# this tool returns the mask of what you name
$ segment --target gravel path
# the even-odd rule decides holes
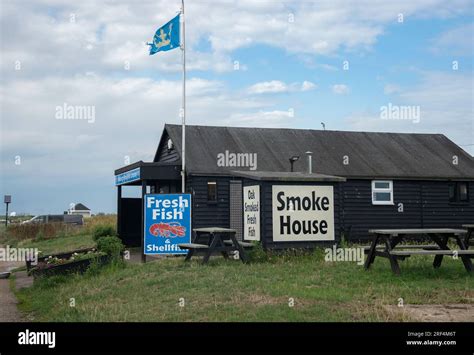
[[[10,279],[0,279],[0,322],[20,322],[23,320],[20,313],[17,308],[17,301],[14,295],[10,289]],[[10,262],[0,261],[0,272],[10,271],[13,268],[23,265],[25,263],[14,262]]]
[[[9,287],[9,279],[0,279],[0,322],[19,322],[23,320],[17,308],[17,302],[15,297],[11,291]]]

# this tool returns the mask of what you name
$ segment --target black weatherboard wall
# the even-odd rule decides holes
[[[449,181],[442,181],[393,180],[393,187],[394,205],[371,205],[371,180],[349,180],[341,184],[342,193],[341,204],[341,214],[343,230],[348,239],[365,239],[369,237],[367,230],[377,228],[428,228],[444,227],[449,228],[460,228],[464,224],[474,220],[474,183],[469,183],[469,203],[449,203]],[[403,203],[403,212],[399,212],[399,203]]]
[[[463,224],[474,222],[474,182],[468,182],[469,201],[465,202],[453,203],[449,202],[449,183],[437,181],[425,181],[421,183],[423,202],[422,208],[423,212],[423,225],[426,227],[459,227]]]
[[[232,171],[239,170],[248,172],[249,168],[221,167],[217,165],[217,155],[226,151],[237,153],[255,153],[259,157],[256,172],[288,172],[290,167],[288,159],[297,154],[301,159],[294,164],[295,172],[307,172],[306,150],[313,151],[313,173],[344,177],[347,181],[334,184],[335,205],[336,239],[343,233],[348,239],[365,239],[369,237],[368,230],[374,228],[459,227],[463,224],[474,223],[474,158],[442,134],[423,134],[329,131],[294,129],[277,129],[230,127],[186,126],[186,155],[187,191],[193,194],[193,228],[211,226],[230,227],[230,180],[240,180]],[[154,162],[181,165],[181,126],[166,124],[154,157]],[[392,180],[394,205],[372,205],[371,184],[372,180]],[[468,183],[469,200],[461,203],[449,202],[449,187],[454,181],[463,181]],[[271,183],[261,181],[262,204],[267,214],[261,221],[269,233],[268,214],[272,211],[267,204],[271,202]],[[216,202],[207,202],[207,185],[209,181],[216,181],[218,198]],[[399,203],[403,203],[403,212],[399,212]],[[344,157],[348,158],[349,164],[343,164]],[[453,157],[457,158],[454,165]],[[178,190],[179,180],[176,184]]]
[[[193,228],[200,228],[212,226],[230,228],[229,188],[231,177],[211,176],[188,176],[187,188],[192,194],[192,202],[193,206],[192,221]],[[216,182],[217,186],[217,202],[211,202],[207,200],[207,190],[208,182]]]
[[[337,242],[343,232],[346,239],[355,240],[370,238],[367,230],[377,228],[430,228],[460,228],[462,224],[474,220],[474,183],[469,183],[469,203],[449,203],[449,182],[443,181],[416,181],[394,180],[394,205],[372,205],[371,198],[371,180],[358,179],[334,184],[335,232]],[[236,177],[190,176],[188,184],[193,195],[193,228],[214,226],[230,228],[229,188],[230,181],[239,179]],[[253,180],[243,179],[243,186],[261,185],[262,222],[261,236],[270,236],[272,232],[271,207],[273,184],[284,185],[278,182],[257,182]],[[218,200],[215,204],[207,201],[207,181],[217,181]],[[288,185],[329,185],[325,183],[287,182]],[[263,241],[269,247],[278,247],[268,237]],[[278,242],[279,246],[292,247],[298,246],[285,242]],[[403,212],[399,212],[399,203],[403,203]]]

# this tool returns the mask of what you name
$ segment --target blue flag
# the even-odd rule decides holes
[[[177,16],[161,27],[157,30],[154,36],[152,43],[148,43],[150,46],[150,56],[160,51],[166,51],[181,47],[180,46],[180,15]]]

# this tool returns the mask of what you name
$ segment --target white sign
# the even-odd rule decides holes
[[[272,208],[273,230],[273,241],[323,241],[334,240],[334,209],[333,186],[274,186],[272,188]]]
[[[244,196],[243,203],[244,211],[243,215],[244,217],[244,240],[252,240],[259,241],[260,239],[260,186],[256,185],[254,186],[245,186],[243,189]]]

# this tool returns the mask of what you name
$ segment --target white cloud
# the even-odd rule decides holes
[[[246,114],[239,113],[231,115],[229,119],[225,123],[228,125],[237,126],[280,127],[288,126],[290,122],[294,120],[294,111],[290,110],[286,111],[282,110],[265,111],[261,110],[262,111],[246,113]]]
[[[455,142],[464,145],[464,149],[474,155],[474,148],[467,145],[474,144],[474,109],[472,105],[472,100],[474,93],[474,89],[472,85],[472,77],[459,73],[423,72],[422,79],[419,84],[413,87],[405,88],[401,87],[398,95],[391,99],[393,105],[420,106],[420,118],[419,123],[409,120],[381,120],[379,107],[375,107],[371,112],[364,112],[354,113],[346,119],[351,129],[367,131],[412,132],[435,133],[441,133],[446,135]],[[388,105],[388,102],[382,104]]]
[[[271,80],[273,81],[260,82],[255,84],[251,86],[247,89],[247,93],[252,95],[259,94],[274,94],[278,93],[299,92],[303,92],[313,90],[317,87],[315,84],[309,81],[303,81],[301,84],[297,83],[287,84],[281,81],[277,80]]]
[[[342,1],[293,2],[289,3],[277,1],[259,1],[257,7],[250,0],[214,7],[208,14],[209,22],[202,25],[211,28],[210,40],[214,49],[228,51],[258,43],[262,43],[281,48],[293,53],[322,54],[330,54],[340,49],[361,49],[368,48],[374,44],[378,36],[382,34],[384,26],[396,23],[398,13],[403,13],[405,18],[430,16],[443,17],[451,16],[460,10],[468,7],[468,1],[457,1],[455,5],[447,5],[443,1],[433,0],[425,0],[399,3],[375,1],[352,2]],[[232,7],[232,15],[224,15],[227,7]],[[289,16],[290,12],[295,21],[289,22]]]
[[[388,25],[395,23],[398,13],[403,13],[405,18],[432,17],[444,18],[457,15],[469,8],[469,0],[457,0],[447,3],[442,0],[423,0],[397,3],[378,1],[347,2],[342,0],[309,2],[259,1],[257,6],[252,0],[232,0],[219,2],[187,2],[186,9],[187,62],[189,70],[214,70],[220,72],[233,70],[232,51],[251,45],[263,44],[282,49],[290,53],[309,56],[311,62],[314,55],[333,55],[341,51],[366,51],[372,47]],[[42,76],[60,72],[77,73],[93,70],[99,72],[121,72],[123,76],[131,74],[123,70],[125,61],[129,62],[132,71],[180,72],[180,50],[159,53],[159,60],[154,56],[149,58],[145,43],[151,39],[155,30],[178,12],[181,1],[158,0],[133,2],[74,2],[46,0],[34,2],[21,2],[21,12],[16,1],[3,0],[1,17],[3,80],[24,76]],[[22,73],[13,71],[13,63],[18,60],[22,62]],[[328,70],[337,69],[327,64],[315,64]],[[439,40],[444,42],[454,37],[455,33]],[[288,21],[290,12],[294,18],[293,22]],[[71,23],[71,13],[76,20]]]
[[[446,31],[434,39],[432,41],[431,51],[437,54],[446,54],[451,56],[460,55],[473,55],[474,29],[474,23],[468,23]]]
[[[181,81],[155,80],[148,78],[131,78],[117,79],[90,75],[68,78],[51,77],[33,81],[23,80],[3,84],[0,88],[2,115],[1,143],[2,153],[2,178],[14,179],[28,172],[40,179],[64,179],[86,177],[92,170],[96,176],[108,177],[117,166],[122,165],[123,155],[130,155],[132,161],[153,159],[153,154],[164,123],[179,122],[179,108],[181,104]],[[228,93],[222,82],[191,77],[187,82],[188,124],[214,124],[239,112],[261,110],[273,103],[266,101]],[[89,123],[85,120],[59,120],[55,118],[56,107],[65,104],[95,106],[95,123]],[[24,162],[20,170],[13,164],[15,155],[22,156]]]
[[[332,85],[332,89],[333,93],[340,95],[344,95],[349,93],[350,90],[348,86],[344,84],[334,84],[336,85]]]
[[[322,69],[326,71],[337,71],[339,70],[336,66],[325,63],[320,63],[316,61],[316,56],[308,54],[300,54],[296,57],[308,68],[313,69]]]
[[[301,91],[308,91],[312,90],[316,88],[316,85],[313,83],[309,81],[303,81],[303,82],[301,86]]]
[[[257,83],[248,88],[248,93],[251,94],[255,94],[276,93],[280,93],[287,92],[289,89],[287,85],[284,82],[276,80],[275,80],[270,81]]]

